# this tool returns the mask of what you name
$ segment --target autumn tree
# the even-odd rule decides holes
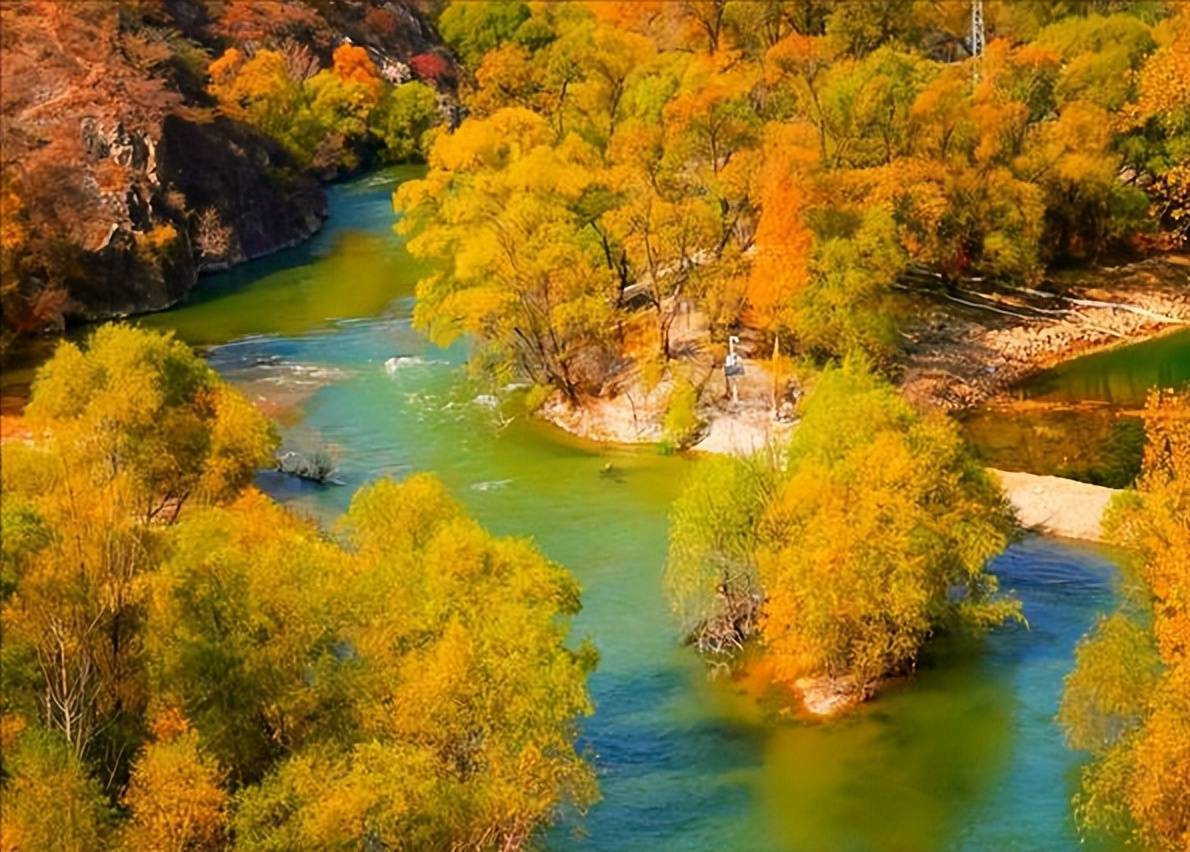
[[[3,779],[0,783],[0,804],[4,817],[0,822],[0,846],[7,850],[32,849],[75,851],[103,848],[110,838],[111,814],[99,784],[89,776],[86,766],[66,743],[53,733],[32,726],[11,737],[6,737]]]
[[[829,17],[826,27],[828,34],[841,43],[852,55],[862,55],[873,51],[895,40],[912,41],[919,39],[926,24],[922,11],[923,4],[916,0],[839,0]]]
[[[36,376],[25,415],[36,430],[44,429],[52,439],[44,451],[61,454],[68,475],[85,470],[95,482],[127,483],[135,502],[130,506],[143,523],[165,518],[175,520],[191,498],[216,502],[237,494],[269,459],[276,440],[270,423],[239,394],[226,384],[189,347],[169,334],[154,333],[123,325],[104,325],[92,334],[84,349],[71,342],[62,342]]]
[[[185,718],[175,710],[164,708],[153,722],[153,739],[144,747],[133,768],[131,779],[123,795],[123,803],[131,813],[131,820],[125,831],[125,841],[131,848],[183,852],[190,850],[219,849],[225,846],[225,810],[228,798],[218,766],[201,748],[197,734],[191,730]]]
[[[405,160],[421,157],[425,132],[441,121],[435,91],[424,83],[412,82],[395,87],[383,79],[366,49],[346,42],[334,48],[331,67],[319,69],[313,55],[286,42],[278,49],[259,48],[250,56],[233,46],[210,64],[208,88],[225,114],[248,123],[280,142],[299,163],[328,177],[360,167],[371,146],[382,146],[389,160]]]
[[[858,361],[822,373],[801,408],[802,420],[790,443],[776,459],[723,462],[709,474],[745,485],[742,489],[707,491],[697,470],[675,513],[667,580],[673,602],[689,634],[703,645],[728,650],[754,635],[775,679],[791,685],[803,677],[827,677],[842,690],[863,696],[888,674],[911,670],[927,640],[943,630],[984,630],[1019,615],[1019,604],[997,594],[997,582],[986,565],[1007,543],[1014,522],[1003,497],[960,440],[955,425],[941,415],[919,416],[890,386],[871,376]]]
[[[585,809],[597,796],[593,771],[576,744],[578,720],[593,711],[585,681],[596,660],[589,644],[568,644],[568,621],[579,609],[579,589],[569,574],[522,540],[494,539],[469,518],[432,476],[381,482],[359,492],[334,535],[251,489],[250,476],[276,445],[269,423],[173,337],[111,325],[98,330],[84,348],[65,342],[36,378],[28,416],[36,440],[4,444],[0,522],[0,594],[5,642],[0,646],[0,837],[5,848],[91,849],[120,844],[133,848],[173,849],[346,847],[370,843],[409,848],[516,849],[531,844],[564,810]]]
[[[253,0],[229,0],[215,24],[217,31],[237,44],[261,48],[273,48],[279,46],[285,39],[302,37],[322,42],[328,37],[324,23],[313,9],[297,4],[286,4],[275,6],[263,6]]]
[[[490,132],[497,115],[536,116],[553,134],[532,135],[532,144],[567,162],[583,142],[583,184],[555,200],[552,245],[518,252],[516,268],[573,261],[572,246],[597,247],[606,271],[571,280],[563,300],[599,306],[598,315],[580,329],[587,368],[579,381],[561,375],[568,334],[483,349],[491,363],[560,389],[573,401],[588,392],[619,386],[599,369],[625,375],[640,361],[673,355],[668,338],[675,315],[696,309],[714,334],[744,324],[787,340],[805,355],[836,357],[857,348],[885,367],[895,356],[897,300],[891,295],[903,272],[929,270],[949,286],[974,275],[1034,284],[1053,260],[1094,259],[1099,251],[1180,219],[1182,113],[1175,82],[1184,18],[1123,4],[988,4],[993,37],[973,78],[963,42],[967,17],[943,5],[915,0],[794,0],[600,3],[451,5],[447,15],[474,74],[464,98],[471,115],[455,134],[438,134],[435,145],[452,155]],[[421,252],[457,270],[463,243],[417,239],[464,221],[458,211],[509,196],[490,190],[490,178],[511,179],[515,161],[472,160],[406,190],[406,228]],[[460,309],[458,276],[443,273],[424,283],[420,323],[493,340],[499,323]],[[466,201],[409,205],[415,194],[432,199],[449,188]],[[503,239],[528,248],[534,243],[502,223]]]
[[[615,280],[593,231],[584,228],[580,203],[592,185],[599,161],[597,152],[572,134],[557,149],[547,120],[525,109],[505,108],[485,119],[470,121],[453,134],[441,137],[431,153],[427,179],[403,184],[396,192],[394,205],[406,215],[398,228],[412,235],[408,246],[414,254],[439,260],[437,271],[419,283],[414,322],[439,343],[449,343],[465,332],[478,343],[477,364],[498,375],[518,372],[542,385],[556,388],[572,400],[598,389],[607,372],[608,338],[614,331]]]
[[[698,470],[691,475],[671,508],[668,557],[664,575],[666,594],[683,636],[705,654],[731,657],[756,630],[756,621],[764,596],[756,569],[756,553],[760,544],[759,523],[777,480],[777,464],[760,455],[746,459],[723,457],[701,461]]]
[[[898,349],[895,309],[892,305],[892,286],[904,267],[905,261],[891,216],[871,211],[859,223],[849,224],[839,233],[823,235],[812,254],[807,283],[793,302],[790,326],[804,350],[817,354],[836,357],[860,352],[874,363],[887,366]]]
[[[378,127],[388,157],[398,162],[424,158],[427,148],[427,134],[442,122],[437,95],[431,87],[422,83],[414,81],[392,88],[380,103],[377,116],[372,120],[373,126]]]
[[[235,505],[194,517],[181,528],[178,549],[158,579],[149,631],[160,693],[191,716],[200,739],[240,781],[231,824],[239,847],[268,848],[357,845],[369,837],[392,847],[520,848],[565,805],[583,807],[595,795],[592,772],[574,748],[575,721],[591,709],[584,682],[594,653],[566,649],[566,618],[578,610],[578,590],[568,575],[522,541],[493,539],[466,516],[434,478],[421,476],[399,484],[386,480],[357,493],[343,524],[348,551],[259,494],[248,494]]]
[[[299,107],[301,93],[299,84],[291,77],[284,57],[279,51],[264,49],[249,57],[237,48],[231,47],[210,64],[209,71],[210,79],[209,90],[225,113],[251,124],[269,135],[279,139],[287,139]]]
[[[2,611],[6,659],[13,664],[5,690],[19,708],[62,739],[77,758],[100,768],[106,786],[119,784],[143,725],[140,718],[146,704],[141,631],[145,576],[156,567],[165,527],[177,521],[194,503],[217,503],[235,495],[270,458],[276,440],[268,421],[185,346],[171,337],[122,326],[105,326],[93,334],[85,349],[64,341],[36,377],[26,415],[40,441],[34,445],[6,442],[3,448],[4,533],[14,543],[4,549],[4,574],[9,587]]]
[[[438,19],[438,27],[444,39],[470,68],[477,67],[485,54],[511,38],[518,28],[529,16],[528,4],[517,2],[495,2],[488,0],[477,2],[456,2],[450,3]]]
[[[1074,807],[1082,828],[1128,836],[1148,849],[1182,850],[1190,839],[1190,803],[1186,782],[1190,775],[1190,576],[1190,397],[1183,393],[1152,391],[1145,410],[1146,444],[1142,473],[1135,488],[1115,498],[1106,522],[1111,538],[1133,553],[1145,594],[1128,609],[1104,619],[1078,647],[1075,670],[1067,677],[1059,717],[1071,746],[1091,754]]]
[[[1154,38],[1160,40],[1160,47],[1147,58],[1139,73],[1136,114],[1141,125],[1128,141],[1125,149],[1133,166],[1156,177],[1157,215],[1185,238],[1190,232],[1190,87],[1186,82],[1190,77],[1190,13],[1184,12],[1153,29]]]
[[[708,261],[719,240],[719,221],[715,210],[700,199],[691,198],[672,203],[645,188],[627,203],[604,215],[603,220],[609,234],[623,250],[623,257],[637,274],[637,280],[655,317],[658,350],[665,359],[671,356],[670,337],[671,328],[698,273],[697,265]]]

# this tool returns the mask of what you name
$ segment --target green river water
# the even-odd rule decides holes
[[[203,281],[188,305],[140,321],[205,347],[217,370],[278,410],[290,446],[327,442],[340,454],[343,487],[316,487],[274,474],[262,475],[261,484],[277,498],[329,519],[344,509],[354,488],[375,477],[432,469],[493,532],[533,537],[544,552],[572,569],[584,588],[584,609],[574,626],[575,636],[593,636],[602,658],[590,684],[598,711],[583,724],[583,738],[599,769],[603,799],[586,817],[570,819],[548,836],[549,847],[618,850],[1056,850],[1077,848],[1068,806],[1081,758],[1066,750],[1053,719],[1076,641],[1115,600],[1115,567],[1103,551],[1033,536],[1010,548],[994,565],[1005,587],[1021,597],[1030,627],[1005,629],[979,643],[934,646],[913,682],[895,686],[853,716],[826,725],[777,720],[726,681],[710,681],[693,653],[679,645],[660,590],[668,505],[697,461],[640,450],[593,446],[501,411],[501,402],[467,379],[463,349],[436,350],[409,327],[417,269],[392,232],[391,183],[416,172],[398,169],[334,187],[325,231],[303,246]]]
[[[1190,330],[1182,330],[1155,339],[1074,359],[1039,375],[1017,387],[1015,401],[991,405],[965,418],[964,429],[989,464],[1006,469],[1064,476],[1116,487],[1129,485],[1139,468],[1143,445],[1143,429],[1138,414],[1151,387],[1178,388],[1190,386]]]

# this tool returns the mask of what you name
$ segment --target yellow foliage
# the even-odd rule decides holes
[[[221,785],[221,775],[213,760],[201,750],[198,737],[174,711],[164,711],[174,718],[154,720],[155,740],[146,745],[134,764],[131,778],[122,801],[132,814],[124,833],[125,841],[131,849],[176,852],[224,848],[225,810],[230,797]]]
[[[1172,34],[1170,41],[1158,49],[1147,61],[1141,71],[1139,81],[1139,110],[1142,117],[1164,116],[1172,118],[1176,112],[1190,110],[1190,11],[1184,10],[1178,16],[1169,21],[1167,25]]]
[[[177,229],[170,223],[163,223],[152,228],[146,232],[136,232],[136,239],[139,248],[158,256],[174,243],[178,237]]]
[[[726,654],[756,632],[766,671],[791,687],[802,676],[827,676],[864,696],[886,675],[911,670],[925,642],[938,631],[956,627],[983,630],[1020,615],[1018,603],[998,596],[995,578],[986,569],[987,562],[1004,547],[1013,523],[1001,495],[964,449],[953,424],[941,417],[922,418],[889,387],[868,374],[857,361],[823,373],[803,404],[801,423],[778,459],[724,460],[697,471],[675,505],[665,583],[688,636],[705,650]]]
[[[164,797],[174,805],[152,813],[161,832],[173,829],[179,803],[206,816],[186,823],[218,826],[218,800],[200,780],[206,759],[193,751],[195,732],[236,778],[265,778],[240,791],[234,822],[238,842],[250,848],[352,846],[371,836],[390,846],[414,848],[520,846],[564,804],[583,807],[594,797],[594,776],[574,748],[575,720],[592,710],[584,683],[592,655],[566,649],[566,617],[578,611],[577,589],[568,575],[524,541],[494,539],[463,514],[436,479],[418,475],[400,484],[385,480],[357,493],[341,528],[350,545],[341,547],[258,493],[250,492],[229,508],[199,514],[180,525],[173,555],[154,584],[148,644],[171,705],[193,708],[193,728],[147,750],[139,778],[172,760],[192,773],[192,795]],[[208,670],[195,664],[208,651],[219,654],[221,666]]]
[[[1145,409],[1146,447],[1143,469],[1135,490],[1118,497],[1107,522],[1114,539],[1136,553],[1141,578],[1152,596],[1151,635],[1144,639],[1155,646],[1161,665],[1155,678],[1137,679],[1144,666],[1134,640],[1125,644],[1117,638],[1122,627],[1109,631],[1101,626],[1080,648],[1076,669],[1067,679],[1062,719],[1072,744],[1092,750],[1094,758],[1085,771],[1076,811],[1084,827],[1130,833],[1147,848],[1172,852],[1185,849],[1190,841],[1190,710],[1190,394],[1153,391]],[[1135,624],[1128,628],[1135,634],[1144,630]]]

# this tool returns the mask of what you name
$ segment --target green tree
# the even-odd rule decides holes
[[[744,641],[754,634],[756,617],[763,597],[754,557],[760,544],[759,523],[779,475],[774,461],[760,455],[745,459],[718,457],[702,461],[690,476],[671,509],[668,554],[664,576],[666,594],[683,636],[704,653],[730,656],[742,648]]]
[[[37,716],[44,727],[60,735],[77,758],[96,768],[107,786],[122,784],[130,758],[143,731],[142,715],[147,703],[141,626],[144,613],[145,577],[157,568],[167,527],[185,516],[191,505],[223,502],[236,494],[269,459],[276,440],[269,422],[185,346],[171,337],[122,326],[105,326],[93,334],[85,348],[63,342],[36,377],[26,415],[42,440],[36,445],[7,441],[2,448],[6,580],[12,584],[2,610],[5,645],[5,704]]]
[[[438,20],[438,28],[443,38],[460,57],[468,67],[476,68],[485,54],[511,38],[530,15],[527,4],[519,2],[504,2],[500,0],[481,0],[477,2],[453,0],[442,13]]]
[[[216,501],[236,495],[269,460],[277,440],[269,423],[241,396],[224,383],[191,349],[170,334],[159,334],[121,325],[106,325],[94,332],[84,348],[63,341],[36,377],[26,415],[35,429],[47,431],[51,438],[46,450],[61,455],[69,470],[83,468],[100,482],[120,483],[126,480],[141,520],[176,519],[190,498]]]
[[[876,363],[888,364],[898,348],[897,328],[891,305],[892,286],[906,264],[892,219],[878,211],[866,215],[852,234],[824,239],[815,249],[811,260],[809,281],[794,306],[793,329],[803,346],[810,352],[833,356],[861,353]]]
[[[702,424],[697,412],[698,398],[698,390],[688,378],[680,377],[675,381],[668,404],[663,424],[664,439],[669,445],[680,449],[689,445],[697,435]]]
[[[375,119],[389,158],[398,161],[424,159],[426,151],[426,134],[442,121],[437,95],[432,88],[422,83],[414,81],[393,88],[379,106],[380,117]]]

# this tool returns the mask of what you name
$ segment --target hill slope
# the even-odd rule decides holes
[[[302,0],[281,5],[238,0],[101,0],[61,3],[54,0],[22,0],[0,4],[0,113],[2,117],[2,190],[3,304],[5,334],[59,327],[74,319],[96,319],[167,307],[186,295],[203,269],[220,268],[291,245],[316,231],[326,214],[325,197],[315,176],[301,168],[281,145],[246,124],[220,113],[205,90],[208,63],[232,46],[248,54],[265,47],[288,50],[325,66],[335,46],[348,41],[364,47],[384,79],[397,84],[412,77],[408,60],[419,55],[440,55],[452,67],[434,32],[406,0]],[[449,75],[433,82],[449,87]]]

